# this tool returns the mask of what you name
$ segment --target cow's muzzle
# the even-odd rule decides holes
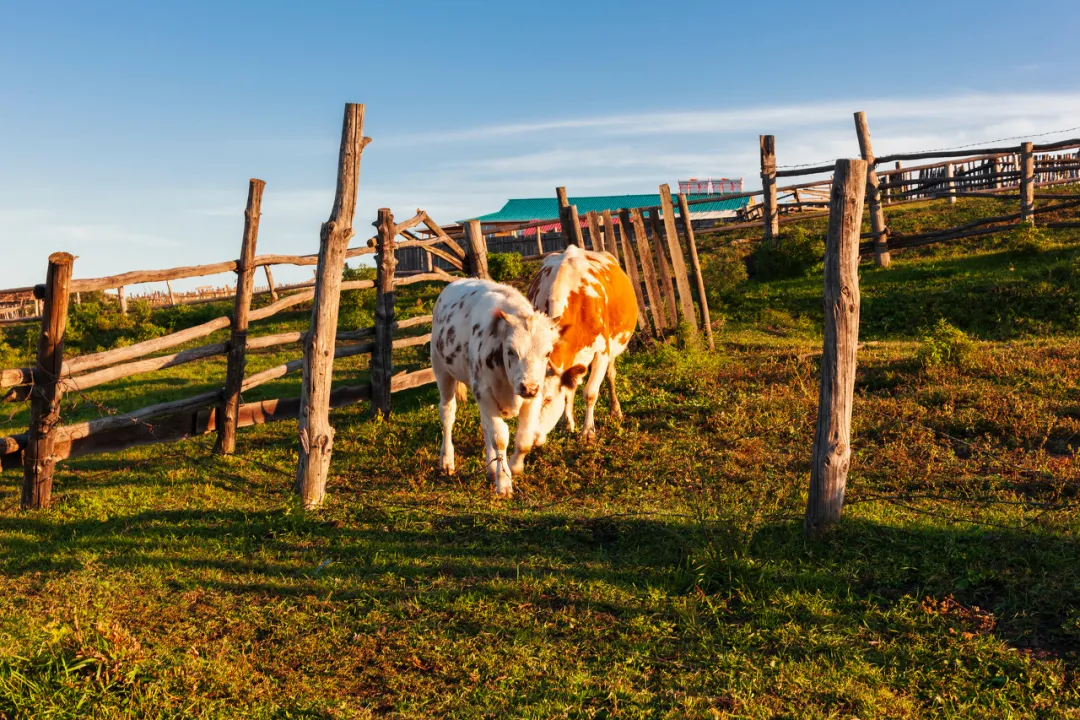
[[[518,389],[518,394],[522,397],[528,399],[535,398],[539,392],[539,384],[532,384],[520,383]]]

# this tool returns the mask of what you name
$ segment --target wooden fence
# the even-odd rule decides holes
[[[23,467],[23,507],[48,507],[55,464],[68,458],[217,433],[216,452],[234,453],[236,429],[289,418],[302,418],[309,399],[306,386],[301,396],[242,403],[240,394],[302,369],[305,387],[314,370],[331,368],[333,359],[371,353],[371,383],[327,388],[322,411],[373,397],[377,410],[388,414],[390,394],[433,382],[431,368],[395,375],[391,350],[428,343],[430,334],[393,337],[396,332],[431,324],[430,315],[395,322],[393,300],[396,287],[419,282],[446,282],[454,278],[441,270],[399,278],[394,274],[394,250],[418,247],[449,260],[456,268],[485,266],[481,244],[471,258],[451,238],[414,239],[408,229],[424,222],[438,228],[422,210],[412,219],[396,225],[388,209],[379,212],[384,221],[378,234],[362,247],[346,248],[351,235],[351,210],[336,268],[327,259],[327,242],[317,255],[255,255],[264,181],[250,180],[240,258],[215,264],[128,273],[104,278],[72,279],[73,256],[57,252],[49,258],[46,283],[29,289],[43,305],[35,366],[0,370],[0,402],[30,402],[28,431],[0,438],[0,469]],[[162,337],[98,353],[65,358],[64,343],[68,308],[75,294],[139,283],[198,277],[230,271],[238,273],[232,313]],[[227,357],[224,383],[220,389],[115,415],[63,425],[59,406],[63,395],[84,391],[110,382],[223,355]],[[320,275],[314,287],[298,288],[257,309],[252,307],[254,272],[261,267],[314,264],[337,275],[333,287]],[[377,311],[374,327],[337,330],[336,310],[339,292],[375,287]],[[308,331],[249,336],[251,325],[313,300],[312,326]],[[302,345],[304,357],[246,376],[247,351],[286,345]],[[378,280],[340,281],[345,258],[376,255],[380,270]],[[349,130],[356,169],[339,172],[339,206],[355,207],[355,184],[342,190],[342,176],[358,173],[359,154],[366,142],[354,127]],[[163,353],[229,327],[228,341]],[[334,316],[328,330],[314,321],[332,293]],[[322,350],[315,341],[319,331],[330,335]],[[348,106],[347,113],[360,113],[362,127],[362,106]]]

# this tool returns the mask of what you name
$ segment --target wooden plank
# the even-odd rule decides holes
[[[664,249],[664,235],[663,224],[657,208],[653,208],[648,211],[648,218],[653,234],[652,248],[655,254],[655,260],[659,278],[661,295],[667,319],[667,327],[673,329],[678,326],[677,304],[671,270]]]
[[[679,296],[679,305],[683,318],[688,324],[695,336],[697,332],[697,320],[690,287],[689,277],[682,248],[680,244],[676,227],[674,209],[670,187],[666,184],[661,184],[659,188],[661,205],[663,232],[672,263],[672,269]]]
[[[24,477],[21,496],[21,507],[25,509],[49,508],[51,500],[51,492],[56,460],[54,455],[55,431],[59,424],[61,391],[58,381],[62,370],[64,343],[68,313],[68,304],[74,256],[68,253],[58,252],[49,256],[43,311],[34,372],[34,385],[30,397],[30,415],[24,461]]]
[[[705,285],[696,246],[696,242],[686,195],[681,193],[677,197],[688,247],[702,314],[702,322],[710,350],[715,350],[715,347]]]
[[[311,509],[321,506],[325,496],[325,487],[332,451],[334,431],[328,417],[333,367],[333,351],[338,319],[339,303],[347,245],[352,236],[362,151],[369,139],[363,137],[364,105],[348,103],[345,108],[339,158],[335,199],[329,220],[321,227],[319,258],[309,334],[304,344],[304,363],[298,429],[300,439],[295,489],[304,507]]]
[[[259,179],[250,179],[240,257],[238,261],[237,278],[223,398],[218,414],[222,421],[219,425],[215,452],[222,455],[234,454],[236,447],[237,414],[240,403],[240,394],[246,367],[246,342],[250,308],[254,283],[255,268],[253,264],[261,215],[261,204],[265,182]]]
[[[818,414],[812,457],[811,477],[805,521],[806,534],[817,535],[828,525],[840,520],[851,457],[851,420],[856,369],[860,305],[858,273],[859,242],[866,185],[867,163],[862,160],[838,160],[836,164],[824,269],[825,327]]]
[[[655,333],[658,337],[667,326],[660,297],[660,292],[656,279],[656,273],[651,250],[640,210],[631,208],[630,215],[636,241],[638,257],[644,275],[649,307],[651,312]]]
[[[634,227],[630,211],[626,209],[619,210],[622,252],[624,263],[623,267],[629,277],[634,288],[638,310],[638,326],[645,335],[649,336],[653,335],[652,327],[648,320],[647,307],[642,289],[637,260],[633,248],[633,242]]]
[[[457,256],[458,260],[456,264],[460,269],[462,261],[465,257],[464,249],[452,238],[436,223],[424,212],[424,224],[431,232],[441,239],[446,246]]]
[[[775,143],[775,135],[760,135],[759,140],[761,177],[763,188],[763,215],[765,238],[772,239],[778,236],[778,205],[776,180],[778,176],[776,168]]]
[[[624,266],[620,256],[614,220],[610,210],[605,209],[602,213],[603,230],[604,238],[604,246],[606,251],[613,255],[620,267]]]
[[[465,223],[467,246],[466,250],[468,262],[466,272],[472,277],[488,280],[491,279],[488,269],[486,240],[482,232],[481,223],[477,220],[470,220]]]
[[[390,209],[383,208],[378,211],[377,268],[374,345],[370,365],[372,392],[372,416],[390,417],[391,409],[391,387],[390,382],[393,371],[392,348],[392,327],[394,320],[394,277],[396,262],[393,251],[394,233],[394,220]]]
[[[888,246],[887,228],[882,206],[879,180],[876,170],[871,138],[865,113],[860,111],[854,114],[855,125],[862,159],[867,162],[868,166],[866,195],[869,205],[873,238],[875,242],[875,256],[877,265],[881,267],[888,267],[891,261]]]
[[[275,286],[270,265],[264,265],[264,271],[268,287],[268,291],[271,297],[271,302],[276,302],[279,298],[279,296]]]
[[[589,211],[586,216],[586,220],[589,230],[589,242],[590,248],[594,251],[606,251],[603,239],[600,232],[600,220],[597,211]]]
[[[1035,215],[1034,211],[1035,205],[1034,191],[1035,183],[1035,167],[1033,151],[1033,144],[1029,142],[1024,142],[1021,147],[1021,221],[1031,224],[1035,224]]]
[[[189,349],[181,352],[113,366],[87,374],[63,378],[61,382],[63,392],[82,391],[119,379],[156,371],[177,366],[202,359],[227,354],[229,343],[223,342]]]

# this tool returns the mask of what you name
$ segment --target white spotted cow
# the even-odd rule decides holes
[[[431,360],[441,399],[440,413],[443,429],[441,470],[452,475],[455,469],[452,436],[460,384],[465,384],[471,389],[479,407],[485,440],[488,477],[499,497],[512,495],[512,473],[506,457],[509,435],[506,419],[519,416],[518,437],[534,437],[539,418],[540,394],[557,334],[556,325],[546,314],[536,311],[523,294],[511,287],[480,279],[463,279],[451,283],[441,292],[433,310]]]
[[[528,290],[528,298],[536,309],[557,319],[559,336],[553,348],[539,421],[538,433],[523,445],[519,442],[512,466],[514,473],[519,471],[525,455],[533,444],[541,444],[562,415],[566,418],[570,431],[574,430],[573,406],[575,393],[587,370],[592,367],[586,390],[586,412],[582,429],[583,438],[590,440],[595,437],[594,409],[604,376],[609,379],[612,414],[619,418],[621,411],[615,389],[615,358],[625,350],[636,328],[638,316],[636,296],[630,280],[610,253],[590,251],[571,245],[564,253],[547,256]]]

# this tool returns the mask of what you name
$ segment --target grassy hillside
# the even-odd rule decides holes
[[[311,515],[297,510],[290,495],[296,440],[292,422],[242,430],[236,458],[212,456],[212,438],[72,461],[61,466],[51,512],[19,513],[17,473],[0,476],[0,717],[488,718],[1073,717],[1080,715],[1080,523],[1076,495],[1080,485],[1080,338],[1077,334],[1080,236],[1061,232],[1016,235],[898,253],[889,271],[862,265],[863,335],[854,418],[854,457],[844,521],[822,541],[803,540],[801,523],[817,400],[821,312],[815,253],[822,225],[813,224],[772,250],[703,236],[717,321],[717,353],[671,343],[650,346],[618,361],[625,420],[614,422],[601,399],[598,442],[584,446],[561,430],[528,462],[513,502],[492,500],[482,468],[483,447],[474,403],[460,410],[456,436],[459,477],[439,477],[437,393],[433,386],[397,397],[392,420],[369,422],[365,405],[332,412],[337,434],[328,507]],[[85,417],[218,385],[223,363],[204,363],[67,398],[66,413]],[[992,201],[893,212],[895,227],[943,227],[963,216],[992,212]],[[421,315],[438,291],[409,289],[399,306]],[[298,377],[259,389],[268,396],[298,393]],[[259,332],[302,327],[300,311]],[[362,360],[337,368],[341,380],[364,375]],[[252,371],[292,357],[288,351],[259,357]],[[8,335],[9,353],[18,354],[25,339]],[[358,294],[352,307],[361,323],[365,299]],[[398,359],[418,364],[419,350]]]

